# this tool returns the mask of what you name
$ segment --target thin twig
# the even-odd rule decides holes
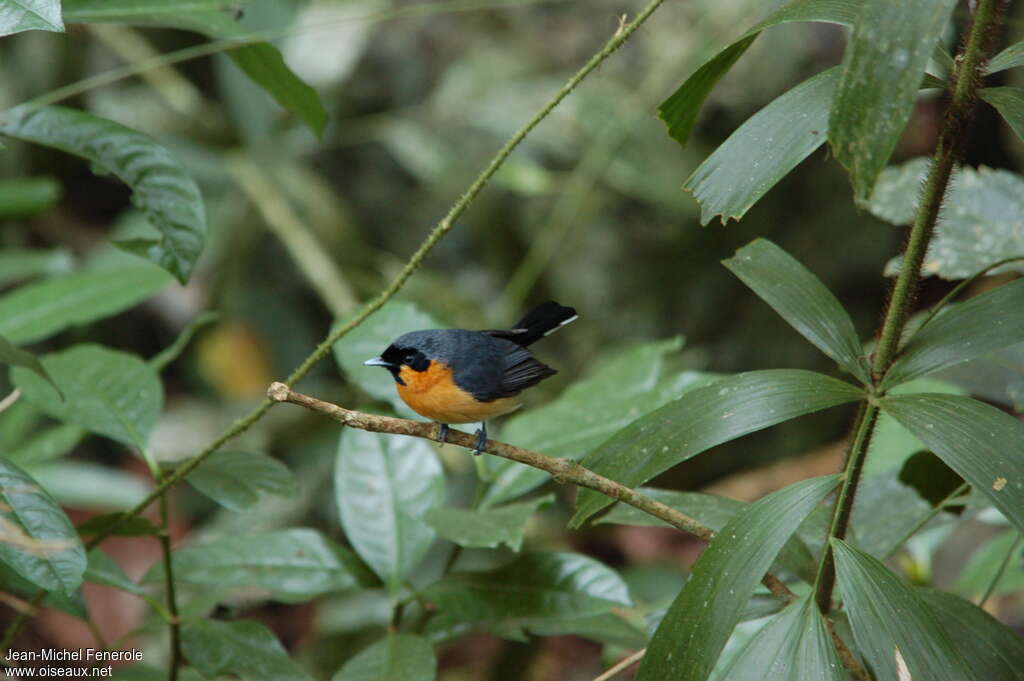
[[[979,601],[979,607],[983,609],[987,602],[992,595],[1001,580],[1015,553],[1017,553],[1024,537],[1019,531],[1016,536],[1007,553]]]
[[[168,672],[168,681],[177,681],[178,673],[182,660],[182,653],[180,641],[180,623],[176,595],[176,588],[173,570],[173,553],[169,525],[169,514],[167,496],[160,497],[160,509],[161,531],[159,537],[161,547],[164,572],[167,608],[170,616],[168,622],[170,641],[170,652],[171,656]]]
[[[0,413],[2,413],[12,406],[20,399],[22,392],[20,388],[16,388],[0,401]]]
[[[593,681],[608,681],[622,672],[632,665],[640,661],[646,653],[646,647],[627,657],[594,679]]]

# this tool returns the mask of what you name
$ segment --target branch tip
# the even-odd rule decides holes
[[[273,382],[268,388],[267,393],[267,397],[274,402],[287,402],[290,393],[290,389],[286,384],[279,382]]]

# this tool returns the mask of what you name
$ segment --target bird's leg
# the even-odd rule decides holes
[[[474,451],[474,455],[480,455],[486,446],[487,436],[486,422],[481,422],[481,428],[476,431],[475,434],[477,438]]]
[[[449,425],[445,423],[438,423],[438,431],[437,438],[439,442],[443,444],[447,443],[447,439],[449,434]]]

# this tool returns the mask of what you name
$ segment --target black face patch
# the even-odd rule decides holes
[[[429,367],[431,362],[423,353],[418,350],[411,348],[402,348],[391,344],[380,357],[391,364],[387,367],[394,378],[400,385],[406,385],[400,376],[401,367],[404,365],[418,372],[426,371]]]

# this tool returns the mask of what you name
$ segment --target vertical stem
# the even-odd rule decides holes
[[[176,598],[175,583],[172,564],[172,552],[171,539],[169,531],[169,520],[168,503],[166,495],[161,495],[159,504],[161,523],[160,539],[162,550],[167,606],[170,616],[169,623],[170,645],[171,656],[168,673],[168,681],[177,681],[178,673],[182,658],[180,642],[180,623]]]

